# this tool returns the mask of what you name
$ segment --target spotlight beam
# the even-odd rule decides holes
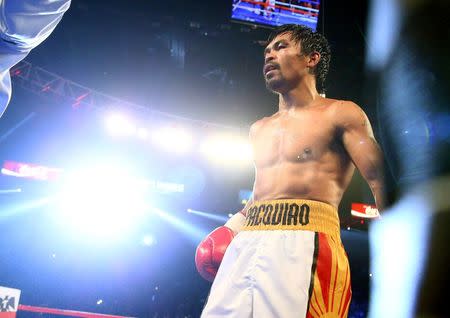
[[[19,188],[15,188],[17,189],[2,189],[0,190],[0,194],[7,194],[16,193],[20,193],[23,191]]]
[[[224,223],[229,220],[229,218],[225,216],[212,213],[205,212],[191,209],[188,209],[187,212],[193,214],[201,216],[206,218]]]
[[[207,234],[208,232],[200,228],[186,222],[174,216],[169,213],[154,207],[150,209],[151,211],[165,221],[186,234],[191,238],[193,242],[197,243],[203,239]]]
[[[5,220],[16,215],[33,212],[33,210],[34,210],[43,206],[50,204],[52,198],[48,197],[44,197],[46,198],[42,198],[27,202],[21,204],[16,206],[11,206],[10,208],[6,207],[2,207],[2,212],[0,216],[0,222],[4,221]]]

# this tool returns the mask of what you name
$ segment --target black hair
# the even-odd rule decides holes
[[[312,30],[311,28],[304,26],[293,24],[286,24],[278,27],[270,34],[267,43],[269,43],[276,37],[281,34],[290,34],[292,39],[296,42],[301,44],[301,54],[308,55],[314,52],[320,53],[321,57],[319,62],[316,66],[313,71],[316,78],[316,85],[319,93],[325,93],[325,82],[327,74],[328,74],[331,57],[331,50],[327,39],[321,34]]]

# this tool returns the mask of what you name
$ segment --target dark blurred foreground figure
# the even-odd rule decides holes
[[[370,81],[368,86],[372,88],[371,96],[377,98],[379,129],[382,134],[381,142],[386,158],[390,178],[386,178],[390,205],[381,221],[373,223],[370,231],[373,277],[369,318],[385,317],[450,317],[448,299],[450,252],[448,245],[450,241],[450,97],[450,24],[448,20],[450,13],[450,2],[446,0],[427,1],[423,0],[372,0],[369,23],[369,36],[367,60]]]
[[[9,70],[28,55],[30,51],[41,43],[50,35],[62,18],[63,14],[67,11],[70,5],[71,0],[0,0],[0,116],[3,114],[11,98],[11,80]]]

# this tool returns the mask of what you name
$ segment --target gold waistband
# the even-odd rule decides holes
[[[338,212],[336,208],[326,203],[310,200],[292,199],[288,200],[255,201],[247,210],[246,221],[242,230],[246,231],[257,230],[305,230],[324,233],[338,237],[340,237]]]

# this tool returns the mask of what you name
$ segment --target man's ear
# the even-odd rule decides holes
[[[308,62],[307,66],[311,68],[312,69],[316,68],[315,67],[319,62],[321,58],[321,54],[319,52],[315,51],[311,53],[310,53],[308,57]]]

